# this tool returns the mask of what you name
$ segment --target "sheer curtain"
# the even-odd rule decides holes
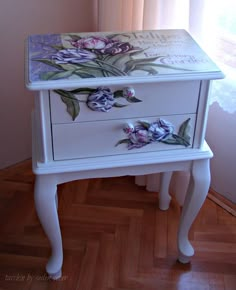
[[[215,190],[226,195],[230,199],[234,201],[236,197],[231,194],[236,186],[235,181],[235,177],[227,175],[222,177],[221,167],[225,160],[222,156],[222,148],[232,148],[232,144],[236,144],[236,138],[235,133],[224,130],[222,134],[231,135],[221,138],[218,134],[215,122],[219,116],[219,109],[226,114],[232,114],[236,113],[235,68],[236,63],[235,59],[236,43],[235,37],[236,17],[235,13],[236,9],[236,5],[234,0],[145,0],[95,0],[97,12],[97,30],[102,31],[145,30],[152,29],[164,29],[179,28],[188,30],[194,37],[212,57],[216,59],[227,73],[227,78],[223,81],[214,82],[210,102],[213,108],[210,110],[209,123],[207,134],[207,140],[215,152],[215,156],[212,165],[212,184]],[[185,190],[187,183],[186,175],[178,173],[178,178],[174,178],[173,184],[177,195]],[[148,179],[137,179],[138,183],[147,183],[150,190],[158,187],[156,176],[149,176]],[[230,172],[236,172],[236,155],[235,148],[226,164],[230,164]],[[233,120],[234,124],[229,124],[235,127],[236,123],[236,114]],[[213,109],[216,103],[219,106],[218,111]],[[226,186],[224,180],[226,180],[229,187],[225,190]],[[228,152],[225,153],[229,156]]]
[[[134,30],[140,30],[174,28],[179,28],[190,29],[195,35],[200,35],[202,30],[201,22],[202,14],[202,10],[205,5],[205,0],[95,0],[97,12],[97,30],[102,31],[111,31]]]

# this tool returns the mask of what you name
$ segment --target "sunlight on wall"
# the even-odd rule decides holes
[[[208,143],[214,152],[214,156],[211,161],[211,173],[212,177],[211,186],[215,191],[223,195],[231,201],[236,202],[236,196],[235,192],[236,182],[235,178],[236,166],[236,133],[235,129],[236,123],[236,0],[214,1],[210,0],[205,2],[206,6],[204,17],[204,38],[205,48],[209,54],[213,57],[225,74],[225,79],[213,81],[210,99],[210,106],[206,139]]]
[[[204,32],[203,39],[204,45],[206,49],[215,59],[227,77],[224,80],[214,81],[211,95],[210,104],[217,102],[223,110],[229,113],[233,113],[236,112],[236,2],[233,0],[226,0],[224,1],[207,1],[204,16],[204,27],[206,28]],[[213,7],[214,4],[214,13],[212,13]]]

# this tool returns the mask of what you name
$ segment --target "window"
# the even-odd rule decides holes
[[[216,0],[218,1],[206,1],[206,6],[204,12],[204,25],[203,38],[204,46],[215,59],[227,77],[223,81],[214,81],[211,97],[211,103],[217,101],[224,110],[230,113],[236,112],[236,0],[226,0],[222,1]]]

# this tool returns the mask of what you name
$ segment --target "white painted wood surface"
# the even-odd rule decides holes
[[[139,44],[144,43],[140,39],[147,37],[156,53],[169,51],[172,55],[169,60],[167,55],[165,61],[178,61],[182,58],[183,64],[190,70],[160,70],[160,74],[154,76],[148,75],[76,79],[72,78],[60,80],[33,80],[33,75],[42,73],[43,65],[33,73],[32,68],[35,62],[27,59],[26,64],[27,69],[26,80],[28,88],[41,92],[35,96],[35,108],[32,115],[33,125],[33,170],[36,175],[35,192],[35,204],[38,215],[52,248],[52,254],[45,269],[54,280],[60,277],[63,263],[63,250],[56,201],[57,185],[63,183],[78,179],[89,178],[97,178],[128,175],[141,176],[135,179],[140,186],[151,180],[150,188],[159,185],[155,181],[156,174],[161,172],[159,209],[167,210],[170,202],[169,187],[172,171],[189,171],[191,176],[184,204],[177,238],[178,242],[179,260],[184,263],[189,262],[194,252],[193,248],[188,239],[188,232],[205,199],[209,187],[210,177],[209,160],[213,155],[210,149],[204,140],[208,113],[208,99],[210,80],[224,77],[221,72],[185,31],[181,30],[155,32],[135,32],[134,37],[138,33]],[[85,103],[81,103],[81,112],[75,121],[72,120],[60,98],[51,90],[58,89],[70,89],[87,86],[92,87],[107,86],[113,91],[128,86],[134,87],[137,96],[143,102],[130,104],[124,108],[114,108],[108,113],[95,112],[88,109]],[[186,148],[182,146],[159,143],[153,143],[139,149],[127,150],[125,144],[115,146],[118,141],[126,137],[122,129],[125,123],[140,120],[155,121],[159,116],[174,124],[177,132],[181,123],[191,117],[191,146]],[[189,53],[188,59],[194,60],[190,68],[185,56]]]

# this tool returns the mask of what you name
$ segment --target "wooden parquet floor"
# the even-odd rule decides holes
[[[33,196],[34,176],[31,171],[31,161],[29,160],[4,170],[0,171],[0,289],[29,290],[145,290],[236,290],[236,218],[208,199],[201,210],[190,232],[190,238],[195,248],[195,255],[192,259],[191,264],[183,265],[177,262],[176,235],[181,209],[173,199],[169,211],[160,211],[157,206],[158,200],[158,193],[147,192],[144,188],[134,185],[134,177],[126,177],[103,179],[84,180],[63,184],[58,187],[59,201],[59,214],[63,239],[64,251],[63,277],[58,281],[50,281],[45,274],[44,268],[50,252],[50,247],[37,218],[34,207]]]

